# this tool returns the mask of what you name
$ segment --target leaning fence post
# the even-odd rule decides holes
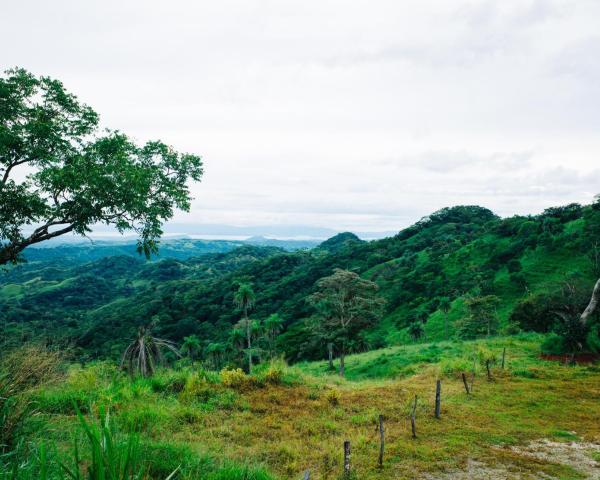
[[[468,396],[470,393],[469,386],[467,380],[466,375],[463,371],[462,376],[463,383],[467,394]]]
[[[502,369],[506,368],[505,367],[505,359],[506,351],[506,347],[504,347],[503,350],[501,366]]]
[[[436,387],[435,408],[435,417],[436,419],[440,419],[441,407],[441,380],[438,379],[436,383]]]
[[[344,475],[345,477],[349,477],[350,473],[350,467],[351,469],[350,460],[351,451],[350,448],[350,441],[346,440],[345,442],[344,440]]]
[[[384,419],[383,415],[379,415],[379,424],[380,442],[380,446],[378,462],[380,469],[383,465],[384,445],[385,445],[384,430]]]
[[[310,470],[306,470],[304,474],[303,480],[310,480]]]
[[[415,398],[411,416],[411,418],[412,438],[417,438],[416,431],[416,411],[418,398],[415,394]]]

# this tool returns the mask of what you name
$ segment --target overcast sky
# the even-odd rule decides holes
[[[596,0],[545,1],[379,1],[333,0],[297,1],[148,1],[21,0],[2,3],[0,14],[0,67],[22,66],[35,73],[55,76],[100,114],[104,126],[121,130],[141,141],[159,138],[180,150],[202,155],[206,172],[202,183],[192,187],[195,199],[190,213],[176,215],[176,224],[216,223],[243,226],[266,225],[307,225],[357,231],[397,230],[442,207],[458,204],[480,204],[504,216],[539,212],[547,207],[574,201],[588,203],[600,189],[600,2]]]

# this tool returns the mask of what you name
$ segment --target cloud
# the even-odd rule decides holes
[[[442,2],[431,0],[406,0],[288,2],[227,0],[208,2],[142,0],[120,1],[31,0],[4,4],[0,24],[0,57],[3,67],[20,65],[37,73],[55,76],[99,112],[104,125],[127,132],[141,142],[158,137],[180,150],[202,154],[206,166],[203,182],[190,187],[195,198],[191,213],[177,213],[178,224],[215,223],[241,225],[312,225],[340,230],[396,230],[445,205],[478,203],[506,215],[539,211],[554,204],[590,200],[598,188],[600,73],[596,59],[600,53],[597,29],[600,3],[587,0],[527,0]]]

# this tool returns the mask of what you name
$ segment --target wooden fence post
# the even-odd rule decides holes
[[[417,438],[416,431],[416,411],[418,398],[415,394],[415,398],[411,416],[411,418],[412,438]]]
[[[385,446],[384,425],[384,417],[383,415],[379,415],[379,424],[380,442],[380,446],[378,462],[380,468],[384,467],[383,466],[384,444]]]
[[[436,383],[436,387],[435,408],[435,417],[436,419],[440,419],[441,407],[441,380],[438,379]]]
[[[346,440],[345,442],[344,440],[344,475],[345,477],[349,477],[351,468],[350,461],[351,450],[350,447],[350,441]]]
[[[487,377],[488,381],[491,381],[492,379],[490,368],[490,361],[489,359],[485,362],[487,373]]]
[[[468,396],[470,393],[469,386],[467,380],[466,375],[463,371],[462,376],[463,383],[467,394]]]
[[[505,367],[505,359],[506,351],[506,347],[504,347],[503,350],[501,366],[502,369],[506,368]]]

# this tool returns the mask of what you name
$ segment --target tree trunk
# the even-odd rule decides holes
[[[248,353],[248,365],[249,365],[248,369],[249,369],[248,373],[251,373],[252,367],[253,365],[251,347],[251,328],[250,323],[247,312],[247,306],[244,306],[244,316],[246,324],[247,343]]]
[[[344,377],[345,375],[345,353],[343,349],[340,353],[340,359],[339,376]]]
[[[600,300],[600,278],[596,283],[594,288],[590,302],[587,307],[582,314],[580,318],[581,323],[586,324],[589,317],[594,313],[597,308],[598,304]]]
[[[328,344],[328,348],[329,366],[329,370],[334,370],[333,361],[333,343],[329,342]]]

